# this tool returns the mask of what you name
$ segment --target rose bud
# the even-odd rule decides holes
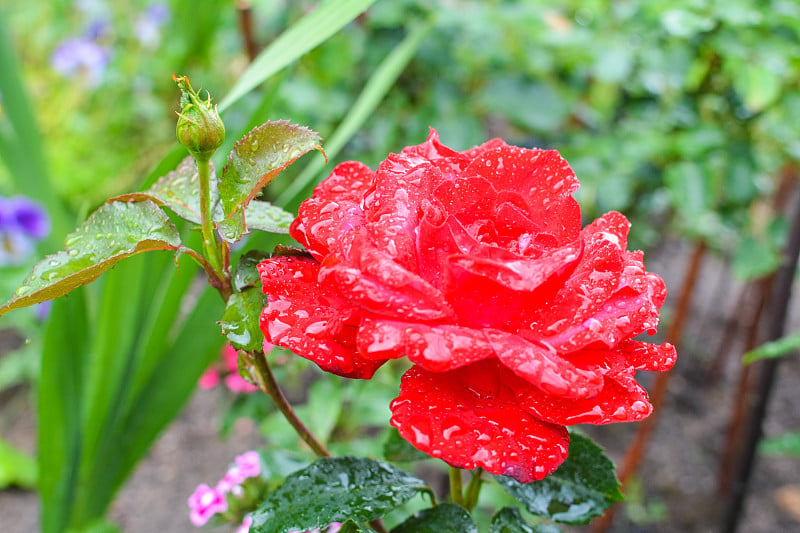
[[[211,97],[208,93],[205,102],[192,88],[187,77],[173,75],[173,79],[181,90],[181,110],[178,114],[179,118],[176,128],[176,134],[179,141],[194,157],[208,160],[217,148],[225,141],[225,130],[224,125],[217,111],[216,105],[211,105]]]

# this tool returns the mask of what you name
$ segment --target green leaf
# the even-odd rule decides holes
[[[286,211],[279,207],[263,201],[253,200],[246,206],[245,213],[246,225],[248,229],[256,229],[273,233],[288,233],[291,224],[295,218],[293,214]]]
[[[235,348],[251,352],[262,349],[264,339],[259,327],[259,319],[264,306],[264,296],[260,288],[251,287],[242,292],[232,294],[229,299],[220,324],[230,344]]]
[[[224,110],[271,76],[326,40],[372,5],[376,0],[340,0],[320,3],[319,7],[304,17],[276,39],[256,58],[219,105],[220,111]]]
[[[791,457],[800,457],[800,432],[786,432],[775,437],[765,439],[760,443],[759,448],[762,453],[769,455],[777,455]]]
[[[121,260],[141,252],[166,249],[175,250],[180,247],[181,241],[177,230],[164,212],[153,202],[146,201],[137,203],[115,202],[101,206],[74,232],[67,236],[65,243],[66,250],[48,256],[36,265],[10,301],[0,308],[0,315],[12,310],[59,297],[83,285],[90,283]]]
[[[255,250],[250,250],[241,256],[237,265],[233,281],[234,286],[236,290],[241,292],[246,288],[260,286],[261,280],[257,269],[257,265],[266,259],[270,257],[267,253]]]
[[[349,519],[342,523],[337,533],[367,533],[368,531],[372,531],[371,529],[367,530],[361,528],[355,521]]]
[[[37,478],[37,467],[36,460],[32,457],[15,448],[0,438],[0,489],[4,489],[11,486],[15,486],[25,488],[34,488]]]
[[[755,349],[745,353],[742,360],[744,364],[750,364],[756,361],[764,359],[772,359],[782,357],[796,350],[800,349],[800,329],[792,334],[779,339],[775,341],[765,343]]]
[[[519,511],[516,507],[505,507],[498,512],[492,519],[490,524],[489,533],[559,533],[559,529],[556,526],[548,524],[539,524],[535,526],[529,525],[522,517]]]
[[[398,462],[407,462],[421,460],[430,458],[429,455],[415,448],[406,440],[401,437],[397,429],[393,428],[389,428],[388,435],[383,445],[383,450],[384,458],[391,461]]]
[[[419,512],[391,530],[391,533],[478,533],[478,528],[468,512],[461,506],[450,503],[444,503],[437,506]]]
[[[275,491],[269,494],[259,509],[254,512],[252,531],[256,533],[287,533],[293,530],[306,531],[350,518],[360,522],[374,519],[404,503],[418,493],[429,490],[425,482],[388,464],[364,458],[343,456],[319,459],[310,466],[287,477],[284,483]]]
[[[291,124],[287,121],[266,122],[255,128],[237,142],[229,155],[218,186],[224,214],[228,218],[241,213],[248,205],[275,176],[302,155],[313,149],[321,150],[319,135],[305,127]]]
[[[599,516],[614,503],[623,499],[612,463],[604,454],[601,448],[585,436],[572,433],[568,458],[554,473],[541,480],[525,484],[505,476],[495,476],[499,484],[531,513],[558,522],[569,524],[584,524],[594,517]]]
[[[149,200],[160,206],[166,206],[183,219],[196,224],[200,224],[199,174],[193,158],[189,156],[184,158],[176,168],[157,180],[147,191],[128,193],[113,198],[108,201],[139,202]],[[213,163],[210,164],[210,185],[211,205],[217,205],[218,199],[218,194]],[[217,209],[214,218],[221,220],[222,215],[221,209]]]

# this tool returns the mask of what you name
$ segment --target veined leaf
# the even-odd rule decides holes
[[[261,262],[270,257],[268,253],[263,252],[256,250],[250,250],[241,256],[237,265],[233,281],[235,289],[240,292],[249,287],[254,287],[260,284],[260,276],[257,269],[257,265]]]
[[[219,194],[224,214],[226,219],[234,219],[233,223],[224,220],[225,228],[234,228],[244,225],[235,221],[243,216],[246,207],[275,176],[302,155],[313,149],[321,150],[319,135],[304,127],[291,124],[287,121],[266,122],[255,128],[236,143],[229,156],[218,184]],[[239,240],[232,230],[226,240]],[[257,215],[259,210],[251,211],[253,215]]]
[[[505,507],[498,512],[492,519],[490,524],[489,533],[559,533],[560,530],[555,526],[550,524],[539,524],[535,526],[529,525],[522,517],[519,511],[516,507]]]
[[[450,503],[444,503],[435,507],[426,509],[417,513],[391,530],[391,533],[478,533],[478,528],[468,512],[461,506]]]
[[[193,157],[185,157],[176,169],[161,178],[146,191],[128,193],[113,198],[108,201],[132,201],[139,202],[148,200],[171,209],[176,215],[194,224],[200,224],[199,176]],[[238,216],[226,220],[219,197],[218,183],[214,167],[212,162],[210,170],[210,197],[212,208],[212,220],[216,222],[222,236],[230,242],[235,242],[250,228],[276,233],[288,233],[290,225],[295,216],[267,202],[255,200],[251,201],[245,210],[245,217]]]
[[[241,292],[232,294],[229,299],[220,324],[223,332],[227,337],[230,344],[237,349],[241,349],[251,352],[262,348],[264,339],[259,327],[259,320],[261,312],[264,307],[264,296],[260,288],[250,287]]]
[[[109,202],[118,201],[126,202],[131,201],[139,202],[149,200],[160,206],[165,206],[171,209],[177,215],[185,220],[197,224],[201,222],[200,211],[199,176],[194,160],[191,156],[187,156],[180,163],[177,168],[159,179],[146,192],[136,192],[124,194],[110,199]],[[218,202],[218,194],[213,163],[211,163],[210,174],[210,187],[211,205],[215,206]],[[217,209],[217,218],[222,219],[221,209]]]
[[[288,476],[283,484],[268,496],[259,509],[253,513],[253,524],[251,530],[256,533],[287,533],[294,530],[304,531],[351,519],[358,521],[369,521],[402,504],[418,493],[429,490],[425,482],[388,464],[364,458],[342,456],[322,458],[306,468]]]
[[[569,524],[585,524],[592,518],[600,515],[615,502],[623,499],[611,461],[605,456],[601,448],[590,439],[572,432],[568,458],[554,473],[539,481],[528,483],[521,483],[509,477],[495,476],[500,485],[531,513],[557,522]]]
[[[294,215],[277,206],[273,205],[268,202],[257,200],[252,200],[245,209],[246,229],[256,229],[273,233],[289,233],[289,228],[295,217]]]
[[[67,236],[65,243],[66,249],[50,256],[37,263],[9,302],[0,307],[0,315],[14,309],[53,299],[68,293],[78,287],[89,283],[122,259],[138,253],[153,250],[176,250],[182,245],[178,231],[163,211],[150,200],[136,203],[118,202],[103,205],[88,218],[76,231]]]

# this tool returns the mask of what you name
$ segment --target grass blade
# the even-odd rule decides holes
[[[373,74],[343,120],[323,148],[329,160],[333,160],[341,150],[375,110],[413,57],[426,36],[433,27],[433,21],[429,21],[410,32],[404,39],[382,62]],[[313,182],[314,178],[325,165],[325,159],[321,156],[315,158],[281,195],[274,203],[283,207],[291,206],[308,186]]]
[[[304,17],[282,34],[256,58],[219,105],[220,111],[225,110],[265,80],[323,42],[371,6],[376,0],[332,0],[322,3],[318,8]]]

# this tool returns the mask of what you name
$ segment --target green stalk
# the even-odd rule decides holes
[[[209,159],[195,156],[195,159],[198,170],[200,189],[201,232],[203,241],[204,254],[220,281],[225,279],[222,264],[222,259],[219,245],[213,227],[211,216],[210,193],[210,166]]]
[[[479,467],[472,472],[472,477],[466,491],[466,499],[465,506],[468,511],[470,511],[474,508],[478,501],[482,480],[482,475],[483,469]]]
[[[463,491],[461,475],[461,469],[451,466],[449,469],[450,493],[452,502],[458,505],[464,506]]]
[[[276,406],[302,439],[307,443],[317,456],[322,457],[326,457],[331,455],[325,447],[316,438],[297,416],[293,409],[286,398],[283,394],[271,370],[264,353],[260,350],[252,353],[256,373],[256,379],[260,388],[271,397]]]

